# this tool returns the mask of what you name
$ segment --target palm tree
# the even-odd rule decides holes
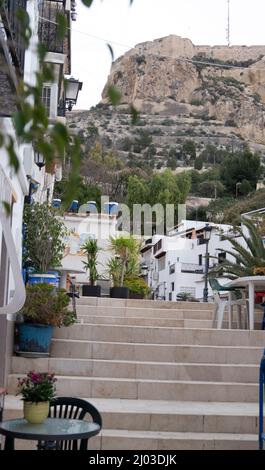
[[[237,231],[244,241],[247,248],[244,248],[237,240],[224,235],[223,240],[228,240],[232,246],[233,251],[220,249],[218,250],[224,252],[234,258],[233,261],[227,260],[227,259],[213,268],[210,272],[211,277],[215,276],[222,273],[222,276],[232,279],[245,276],[251,276],[255,274],[255,269],[259,267],[265,267],[265,246],[262,239],[259,228],[254,222],[249,219],[244,219],[244,226],[249,230],[247,235],[243,232],[242,228],[238,228]]]
[[[90,286],[94,286],[99,276],[98,277],[97,264],[97,256],[100,249],[98,245],[97,240],[93,239],[88,239],[81,247],[83,252],[86,256],[87,257],[87,261],[83,261],[85,268],[90,271],[89,272]]]

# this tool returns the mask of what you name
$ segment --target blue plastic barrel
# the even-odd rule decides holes
[[[97,206],[96,201],[87,201],[87,212],[93,213],[97,213],[98,212],[97,210]]]
[[[69,212],[78,212],[78,200],[73,200],[69,208]]]
[[[58,276],[54,274],[29,274],[28,279],[28,284],[33,285],[31,284],[42,283],[47,283],[53,285],[54,287],[58,287]]]
[[[116,202],[109,202],[104,204],[104,213],[106,213],[110,215],[117,215],[118,213],[118,205],[120,205]]]
[[[58,209],[56,208],[60,208],[61,204],[61,199],[53,199],[52,202],[52,207]]]

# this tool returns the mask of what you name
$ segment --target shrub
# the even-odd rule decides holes
[[[75,316],[73,312],[68,310],[70,299],[65,290],[61,289],[56,290],[52,285],[43,283],[42,285],[37,283],[32,285],[28,285],[26,289],[26,301],[23,308],[20,312],[23,316],[24,321],[27,323],[31,323],[45,325],[49,325],[58,327],[65,326],[69,326],[75,322]]]
[[[143,295],[145,297],[147,297],[150,292],[150,290],[146,282],[143,278],[139,277],[130,277],[125,280],[124,285],[125,287],[129,288],[129,289],[131,292]]]

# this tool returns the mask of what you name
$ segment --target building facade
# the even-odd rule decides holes
[[[185,293],[198,300],[202,300],[205,283],[204,272],[205,274],[206,248],[206,244],[203,235],[203,229],[207,223],[187,220],[182,222],[178,227],[170,232],[168,236],[163,236],[155,235],[146,241],[142,249],[142,257],[148,269],[147,281],[155,299],[169,300],[176,301],[179,295]],[[224,250],[231,249],[229,241],[223,240],[223,234],[233,237],[239,237],[233,231],[232,227],[228,225],[218,224],[211,224],[211,237],[208,244],[209,258],[209,266],[210,270],[216,263],[221,263],[226,255]],[[212,292],[209,285],[209,298],[211,298]]]
[[[4,146],[0,147],[0,201],[8,203],[11,209],[9,216],[4,210],[2,203],[0,210],[0,278],[1,282],[0,303],[0,322],[0,386],[4,385],[8,369],[13,340],[13,315],[23,304],[25,295],[21,273],[22,251],[22,224],[24,203],[33,201],[44,202],[51,202],[55,179],[61,177],[61,164],[55,163],[51,168],[47,168],[31,144],[25,144],[16,137],[13,121],[13,115],[18,109],[17,95],[19,84],[22,80],[31,85],[35,85],[36,77],[40,65],[37,50],[37,45],[40,41],[45,45],[47,52],[45,56],[45,62],[53,64],[54,74],[53,82],[44,84],[42,92],[42,99],[51,122],[58,120],[65,122],[65,99],[64,76],[71,73],[71,55],[70,40],[71,22],[74,18],[75,2],[68,0],[3,0],[0,7],[0,133],[7,143],[12,140],[18,158],[19,168],[16,173],[10,165],[9,157]],[[29,47],[25,50],[20,23],[17,14],[20,9],[27,11],[30,23],[31,35]],[[67,27],[67,32],[63,40],[57,37],[58,25],[56,21],[58,11],[65,16]]]

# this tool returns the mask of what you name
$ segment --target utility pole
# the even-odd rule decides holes
[[[227,28],[226,32],[227,34],[226,36],[228,48],[230,45],[230,0],[227,0]]]

